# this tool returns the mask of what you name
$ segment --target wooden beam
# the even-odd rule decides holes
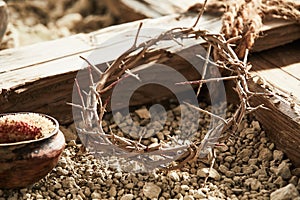
[[[252,74],[260,76],[263,80],[260,85],[252,83],[250,89],[253,91],[267,92],[271,91],[275,96],[268,98],[261,96],[256,96],[252,97],[251,102],[253,106],[263,104],[270,110],[264,110],[260,109],[255,112],[257,119],[260,121],[271,141],[275,143],[277,148],[286,153],[293,162],[295,166],[300,166],[300,56],[300,47],[299,49],[300,39],[290,44],[254,54],[249,59],[253,66],[253,70]]]

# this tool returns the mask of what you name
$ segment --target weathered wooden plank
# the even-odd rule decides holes
[[[276,147],[286,153],[288,157],[292,160],[293,164],[298,167],[300,166],[300,123],[299,119],[300,115],[299,113],[300,109],[299,105],[296,104],[294,108],[291,109],[290,102],[281,96],[276,94],[272,98],[268,99],[262,96],[252,96],[251,101],[252,106],[257,106],[262,104],[269,109],[268,110],[262,109],[258,109],[255,113],[257,119],[259,120],[271,141],[275,143]],[[250,88],[253,91],[264,92],[265,90],[258,85],[253,83]]]
[[[85,41],[86,37],[84,34],[80,34],[73,36],[64,38],[51,41],[48,41],[40,43],[22,47],[15,49],[8,49],[0,52],[0,74],[4,73],[8,71],[12,71],[21,69],[48,62],[54,60],[74,55],[75,54],[81,53],[92,50],[94,47]]]
[[[269,85],[273,86],[288,95],[292,95],[299,104],[300,102],[300,57],[299,59],[300,51],[300,40],[293,43],[283,46],[275,48],[265,51],[262,53],[257,53],[251,56],[250,61],[253,65],[253,69],[255,72],[257,74],[267,81]]]
[[[253,66],[253,73],[263,78],[270,87],[271,88],[267,90],[256,84],[251,84],[251,91],[266,92],[271,90],[274,96],[270,98],[268,98],[261,96],[253,96],[251,102],[253,106],[263,104],[270,110],[262,110],[260,109],[255,112],[256,117],[262,124],[271,141],[275,143],[277,148],[285,152],[295,165],[296,166],[300,166],[300,78],[300,59],[299,55],[300,51],[299,45],[300,41],[296,41],[290,44],[254,54],[249,58]]]
[[[299,39],[300,31],[300,25],[298,24],[291,23],[291,22],[280,19],[271,19],[271,20],[264,22],[264,24],[261,30],[262,32],[261,36],[257,40],[252,50],[254,52],[258,52],[276,47],[286,44],[290,43],[298,39]],[[259,42],[257,41],[261,40],[264,42]],[[270,39],[266,39],[266,37],[268,38]]]
[[[33,45],[14,50],[14,49],[5,50],[0,52],[0,89],[10,90],[26,84],[28,82],[32,82],[42,78],[48,77],[79,70],[83,67],[83,63],[81,59],[79,59],[79,55],[87,57],[96,51],[98,56],[90,56],[91,62],[99,64],[108,62],[116,58],[115,49],[127,49],[133,44],[127,41],[131,41],[135,36],[135,32],[140,22],[131,23],[110,27],[84,36],[81,34],[77,37],[75,36],[68,38],[47,42],[41,44]],[[183,16],[181,21],[176,20],[178,16],[172,15],[174,16],[164,17],[160,19],[146,20],[142,20],[144,24],[144,29],[155,27],[156,30],[161,31],[178,26],[182,26],[186,24],[190,25],[195,18],[195,16]],[[212,16],[205,16],[200,22],[204,28],[212,32],[218,32],[218,28],[220,27],[220,21]],[[120,37],[126,30],[133,30],[132,35],[124,35]],[[163,24],[162,21],[166,21],[167,26]]]

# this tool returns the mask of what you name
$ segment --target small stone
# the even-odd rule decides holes
[[[188,195],[184,196],[183,200],[194,200],[194,197],[191,195]]]
[[[258,132],[262,130],[261,129],[260,125],[258,121],[252,121],[251,124],[255,131],[256,129]]]
[[[271,150],[267,148],[263,148],[260,152],[259,155],[258,160],[263,161],[268,161],[272,160],[273,155],[272,154]]]
[[[224,160],[225,162],[232,163],[235,159],[235,157],[233,156],[226,156]]]
[[[176,182],[179,182],[180,180],[180,178],[177,172],[175,171],[170,171],[167,176],[172,180]]]
[[[157,135],[158,139],[160,140],[164,140],[164,134],[162,132],[158,132]]]
[[[125,190],[124,189],[120,189],[117,194],[119,196],[123,195]]]
[[[182,190],[186,191],[189,190],[189,186],[187,185],[182,185],[180,186]]]
[[[250,186],[252,190],[256,191],[259,190],[260,186],[261,188],[261,182],[259,180],[255,179],[253,180],[255,181],[251,182]]]
[[[218,146],[218,149],[222,152],[227,152],[229,149],[230,148],[226,145],[220,145],[222,146]]]
[[[289,183],[291,183],[295,185],[296,186],[297,186],[299,178],[296,176],[292,176],[290,180],[289,179]]]
[[[284,180],[286,180],[290,179],[292,175],[291,174],[288,164],[286,162],[282,162],[278,167],[276,174],[277,176],[281,176]]]
[[[138,188],[139,187],[143,187],[144,186],[144,182],[140,181],[137,183]]]
[[[59,189],[57,192],[58,195],[62,197],[66,196],[66,194],[64,190],[63,189]]]
[[[247,158],[251,157],[252,153],[253,152],[249,149],[244,149],[239,153],[238,154],[238,158],[239,156],[242,160],[244,157],[249,157]]]
[[[140,138],[139,134],[135,131],[130,131],[129,134],[130,137],[134,139],[139,139]]]
[[[271,193],[270,198],[272,200],[287,200],[294,199],[299,196],[299,194],[296,188],[293,184],[288,184],[288,185],[282,188],[278,189],[275,191]]]
[[[111,197],[115,197],[117,195],[117,191],[115,186],[112,186],[109,191],[110,198]]]
[[[134,184],[133,183],[129,183],[124,186],[129,189],[130,189],[134,188]]]
[[[280,175],[273,183],[279,187],[283,187],[286,183]]]
[[[197,176],[205,178],[207,175],[209,173],[208,177],[213,178],[215,180],[220,180],[221,177],[217,170],[216,170],[213,168],[209,171],[209,168],[199,168],[201,169],[197,170]]]
[[[272,142],[269,146],[269,148],[272,152],[274,150],[275,146],[274,142],[273,144]]]
[[[95,191],[91,194],[91,198],[94,199],[101,199],[102,198],[100,193],[98,193]]]
[[[36,199],[44,199],[44,198],[41,194],[37,194],[36,197]]]
[[[241,171],[241,167],[240,166],[236,166],[231,169],[231,170],[236,173],[240,173]]]
[[[69,171],[65,169],[62,168],[62,167],[58,167],[56,168],[57,170],[57,174],[60,175],[67,176],[69,173]]]
[[[142,119],[149,119],[151,117],[150,114],[150,113],[147,108],[140,108],[142,109],[135,110],[135,113]]]
[[[143,135],[143,138],[147,139],[152,137],[153,135],[154,137],[155,131],[154,129],[150,129],[148,130],[147,131],[145,135]]]
[[[114,177],[118,179],[120,179],[122,176],[122,172],[118,172],[114,174]]]
[[[235,173],[232,171],[227,171],[225,174],[226,177],[231,178],[235,176]]]
[[[243,193],[243,189],[237,188],[233,188],[232,191],[233,193],[238,195]]]
[[[292,170],[292,174],[296,176],[300,177],[300,168],[296,168]]]
[[[143,193],[146,197],[151,199],[155,198],[159,198],[158,197],[161,191],[161,188],[153,183],[151,182],[147,182],[143,187]]]
[[[229,169],[224,165],[220,165],[219,167],[219,171],[223,173],[223,174],[227,174],[225,173],[228,172]]]
[[[248,178],[247,180],[246,178],[245,185],[251,188],[251,190],[256,191],[261,187],[261,185],[260,181],[259,181],[256,179],[252,178]]]
[[[203,193],[201,189],[197,189],[199,190],[195,190],[195,192],[193,196],[195,197],[193,198],[201,199],[206,198],[206,194]]]
[[[133,194],[127,194],[123,195],[120,199],[121,200],[131,200],[135,197],[134,196]]]
[[[248,164],[252,165],[256,165],[258,161],[256,158],[252,158],[254,159],[249,159],[248,162]]]
[[[58,162],[58,166],[61,166],[62,168],[66,168],[67,164],[68,165],[67,161],[65,157],[61,157]]]
[[[91,194],[91,192],[89,188],[87,186],[84,191],[84,194],[89,197]]]
[[[163,192],[162,194],[162,198],[163,197],[167,199],[170,199],[170,193],[166,192]]]
[[[59,183],[56,183],[54,186],[55,189],[61,189],[62,187],[63,186]]]

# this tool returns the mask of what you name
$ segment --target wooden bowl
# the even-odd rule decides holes
[[[6,3],[4,1],[0,0],[0,44],[2,39],[2,38],[4,35],[7,27],[8,21],[8,16]]]
[[[19,188],[26,187],[38,181],[47,175],[56,165],[65,146],[65,139],[63,133],[59,129],[59,125],[57,120],[49,116],[40,114],[50,120],[55,124],[55,130],[45,137],[38,139],[12,143],[5,143],[0,144],[0,188]]]

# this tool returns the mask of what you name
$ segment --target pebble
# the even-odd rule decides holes
[[[296,176],[300,177],[300,168],[296,168],[292,170],[292,174]]]
[[[109,191],[110,198],[111,197],[115,197],[117,194],[117,190],[115,186],[112,186]]]
[[[160,140],[164,140],[164,134],[162,132],[158,132],[157,135],[158,139]]]
[[[260,131],[261,131],[260,123],[259,122],[254,120],[254,121],[251,122],[251,126],[255,129],[253,130]]]
[[[62,187],[63,186],[59,183],[56,183],[54,186],[55,189],[61,189]]]
[[[224,165],[220,165],[219,167],[219,171],[223,173],[224,174],[226,174],[227,173],[229,169]]]
[[[243,149],[239,154],[238,152],[238,157],[242,158],[246,157],[250,157],[252,154],[252,150],[248,149]]]
[[[299,196],[299,194],[296,188],[293,184],[288,184],[288,185],[282,188],[278,189],[275,191],[271,193],[270,198],[272,200],[290,200],[294,199]]]
[[[279,177],[277,177],[275,181],[273,183],[279,187],[283,187],[286,183],[280,175]]]
[[[161,191],[161,188],[154,183],[152,182],[147,182],[143,187],[143,193],[146,197],[151,199],[155,198],[159,198],[158,197]]]
[[[188,195],[184,196],[183,200],[194,200],[194,197],[191,195]]]
[[[209,173],[208,177],[213,178],[213,179],[218,181],[218,179],[219,181],[221,177],[217,170],[216,171],[213,167],[210,171],[209,168],[201,168],[197,170],[197,176],[204,178],[206,177],[208,173]]]
[[[84,191],[84,194],[89,197],[91,194],[91,192],[89,188],[87,186]]]
[[[167,176],[172,180],[176,182],[179,182],[180,180],[180,178],[177,172],[175,171],[170,171]]]
[[[182,185],[180,186],[182,190],[186,191],[189,190],[189,186],[187,185]]]
[[[273,155],[272,154],[271,150],[267,148],[263,148],[259,153],[259,155],[258,160],[263,161],[268,161],[272,160]]]
[[[150,113],[147,108],[141,108],[136,110],[135,109],[135,113],[142,119],[149,119],[151,117],[150,114]]]
[[[203,193],[201,189],[199,189],[194,192],[194,197],[198,199],[201,199],[206,198],[206,194]]]
[[[290,179],[292,175],[288,165],[286,162],[282,162],[278,167],[276,174],[277,176],[281,176],[284,180],[286,180]]]
[[[232,192],[238,195],[243,193],[243,189],[238,188],[234,188],[233,187]]]
[[[101,199],[102,198],[100,193],[99,193],[95,191],[91,194],[91,198],[94,199]]]
[[[120,199],[121,200],[130,200],[134,199],[134,195],[132,194],[127,194],[123,195]]]

